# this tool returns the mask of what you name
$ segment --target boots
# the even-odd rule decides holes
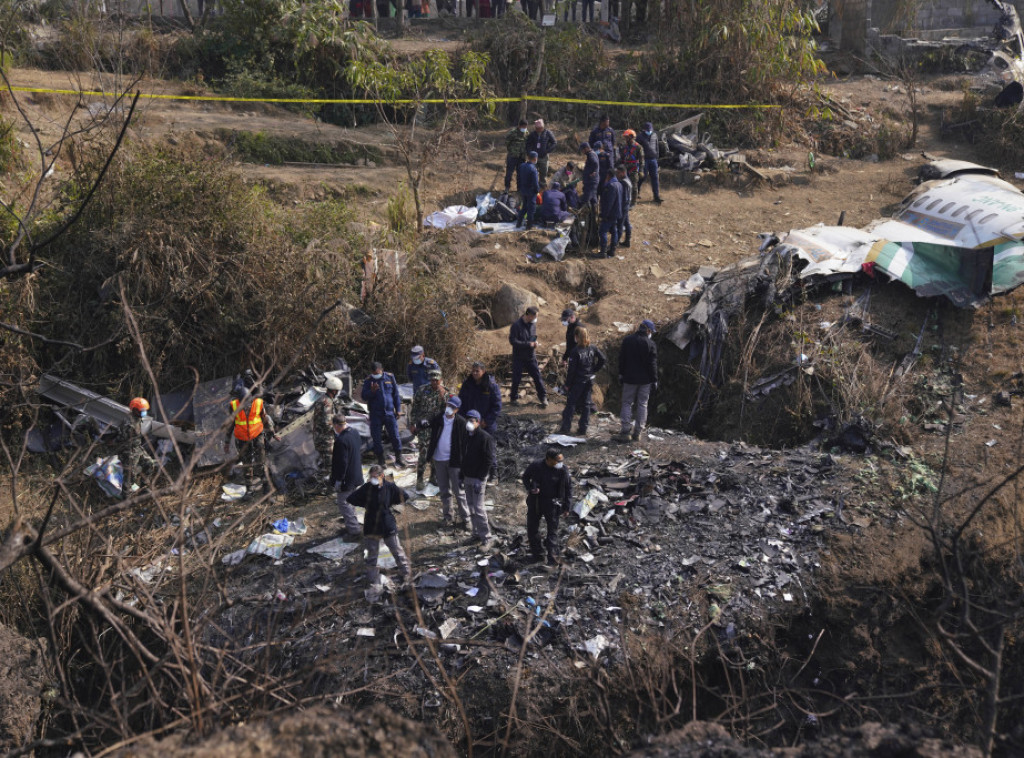
[[[625,238],[624,242],[621,243],[621,247],[628,248],[630,248],[630,244],[631,240],[629,235],[628,234]]]

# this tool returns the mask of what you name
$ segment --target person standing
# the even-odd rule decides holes
[[[420,388],[428,384],[429,380],[429,376],[432,371],[439,371],[441,366],[433,359],[424,355],[424,347],[417,345],[411,349],[410,361],[407,367],[407,377],[409,381],[413,386],[413,393],[414,397]]]
[[[561,315],[561,323],[566,329],[565,343],[566,343],[565,351],[563,355],[563,361],[567,362],[570,354],[576,346],[576,330],[578,323],[578,315],[574,308],[565,308]]]
[[[381,362],[373,362],[370,376],[365,377],[361,392],[361,401],[368,406],[370,430],[377,462],[382,467],[385,463],[382,434],[386,426],[395,457],[395,468],[402,468],[405,464],[402,454],[402,445],[398,430],[397,417],[401,416],[402,403],[397,381],[393,374],[384,371]]]
[[[584,154],[584,165],[582,169],[582,176],[581,205],[590,207],[593,211],[597,203],[597,191],[599,180],[600,165],[598,156],[588,143],[581,143],[580,152]]]
[[[450,396],[442,381],[442,373],[438,368],[429,373],[429,383],[418,390],[413,399],[409,416],[411,432],[417,436],[418,450],[416,490],[422,492],[425,488],[425,475],[428,459],[428,449],[431,437],[430,420],[443,411]]]
[[[598,257],[615,258],[617,243],[617,235],[622,212],[622,187],[616,179],[613,170],[609,170],[606,176],[606,181],[601,194],[599,237],[600,245]]]
[[[119,425],[117,432],[118,454],[122,464],[122,497],[131,496],[133,485],[139,477],[141,467],[149,477],[156,470],[156,464],[153,458],[145,451],[144,438],[151,424],[147,416],[151,406],[146,398],[136,397],[129,402],[129,417]]]
[[[458,468],[452,466],[453,450],[460,449],[464,444],[463,439],[467,433],[465,423],[456,415],[462,403],[458,396],[453,396],[448,399],[443,412],[436,415],[429,421],[430,437],[428,448],[428,456],[432,463],[440,491],[443,521],[446,527],[454,525],[457,529],[465,530],[470,519],[465,492],[461,482],[461,473]],[[457,514],[452,514],[451,505],[453,494],[457,505]]]
[[[639,199],[640,188],[645,181],[650,181],[654,202],[659,204],[663,202],[660,195],[658,158],[659,158],[659,137],[654,131],[652,122],[646,122],[640,135],[638,141],[643,152],[644,162],[644,172],[640,179],[637,190],[637,198]]]
[[[604,143],[599,141],[595,141],[592,146],[598,157],[599,172],[598,197],[602,194],[604,186],[607,181],[608,173],[613,170],[612,154],[606,150]]]
[[[358,539],[361,529],[354,508],[348,501],[349,495],[364,483],[361,460],[362,440],[359,434],[353,427],[349,426],[345,415],[338,413],[332,417],[333,445],[331,461],[331,469],[328,484],[336,491],[337,503],[344,525],[347,538]]]
[[[523,472],[522,481],[527,493],[527,529],[531,561],[536,562],[542,560],[542,544],[539,531],[541,518],[546,522],[546,534],[543,542],[548,565],[556,565],[560,553],[557,535],[560,513],[568,510],[572,495],[572,481],[570,471],[565,467],[563,454],[554,448],[548,448],[544,458],[532,462]]]
[[[620,154],[631,188],[631,193],[629,197],[629,208],[635,205],[639,189],[638,184],[640,173],[644,158],[643,150],[635,140],[636,134],[634,130],[628,129],[623,132],[625,144],[621,147]]]
[[[512,348],[512,374],[510,394],[510,403],[518,406],[518,391],[524,369],[533,381],[540,406],[545,409],[548,404],[545,385],[541,376],[536,356],[537,339],[536,334],[536,324],[539,310],[531,305],[518,320],[511,325],[508,338]]]
[[[466,416],[465,428],[466,433],[453,448],[450,464],[451,468],[458,469],[463,479],[466,501],[472,524],[472,540],[481,542],[481,550],[485,552],[493,548],[493,540],[484,504],[484,498],[487,481],[494,478],[497,464],[494,438],[480,427],[481,417],[478,411],[470,410]]]
[[[492,431],[496,429],[498,420],[502,409],[501,392],[496,380],[487,372],[484,363],[477,361],[472,364],[470,376],[463,382],[459,390],[460,406],[460,412],[463,416],[472,410],[476,410],[481,416],[483,428]]]
[[[552,132],[545,127],[544,119],[537,119],[534,123],[534,130],[527,135],[525,146],[527,152],[532,151],[538,154],[537,166],[540,182],[544,183],[547,178],[549,162],[549,155],[556,149],[557,141]]]
[[[518,126],[508,132],[505,139],[506,151],[506,161],[504,183],[504,191],[506,195],[510,192],[512,178],[525,159],[525,143],[527,135],[527,123],[526,119],[520,119]]]
[[[326,380],[326,388],[324,397],[320,398],[314,406],[312,418],[314,445],[318,455],[320,473],[330,473],[333,465],[332,461],[334,440],[333,418],[338,414],[343,414],[345,410],[340,394],[343,388],[343,382],[336,376],[328,376]]]
[[[576,407],[580,408],[580,419],[577,432],[579,436],[585,436],[588,429],[591,410],[591,399],[594,377],[606,364],[606,358],[603,352],[595,346],[591,345],[588,331],[585,327],[579,326],[575,329],[577,345],[569,355],[566,386],[567,390],[566,404],[563,413],[560,434],[570,434],[572,420]]]
[[[616,238],[622,247],[627,248],[631,247],[631,240],[632,228],[629,216],[630,202],[633,192],[633,186],[628,177],[626,167],[620,163],[616,170],[616,177],[619,183],[622,196],[621,201],[621,215],[619,224],[616,231]]]
[[[526,160],[518,169],[518,183],[521,205],[515,228],[524,227],[529,230],[533,225],[537,202],[537,195],[540,191],[539,176],[536,164],[539,157],[535,151],[528,151]]]
[[[597,141],[602,144],[612,163],[615,161],[615,132],[610,126],[610,117],[606,114],[601,114],[599,117],[598,125],[593,128],[589,137],[589,142],[593,147]]]
[[[372,465],[369,470],[369,481],[360,486],[348,496],[347,500],[352,506],[365,508],[363,531],[366,568],[366,578],[369,584],[378,585],[380,580],[380,572],[377,566],[380,542],[382,539],[393,555],[402,578],[402,586],[406,586],[411,579],[410,564],[398,538],[397,523],[391,508],[405,501],[403,493],[394,483],[385,479],[382,465]]]
[[[620,417],[621,426],[618,441],[624,441],[627,437],[633,441],[639,440],[647,421],[648,405],[652,393],[657,390],[657,346],[650,337],[656,332],[654,322],[645,319],[640,324],[637,331],[624,339],[620,350],[619,363],[619,379],[622,384],[622,403]]]
[[[273,419],[266,413],[263,399],[257,396],[257,391],[255,387],[247,391],[244,385],[238,384],[233,389],[230,405],[233,421],[224,444],[224,452],[227,453],[232,436],[242,465],[247,487],[254,487],[262,481],[264,494],[271,493],[271,483],[266,461],[266,434],[270,434],[276,441],[280,439],[275,432]],[[261,476],[256,476],[257,469]]]

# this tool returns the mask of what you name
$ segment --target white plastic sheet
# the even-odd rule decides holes
[[[424,219],[424,226],[440,229],[456,226],[462,226],[473,224],[477,217],[477,209],[461,205],[447,207],[443,210],[432,213]]]

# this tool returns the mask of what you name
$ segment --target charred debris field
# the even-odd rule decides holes
[[[440,162],[426,163],[414,195],[406,134],[361,112],[322,119],[272,106],[147,103],[110,160],[88,139],[57,155],[52,202],[91,194],[68,233],[33,251],[29,275],[4,278],[4,456],[1,647],[11,663],[0,675],[0,748],[14,755],[332,755],[939,756],[1024,755],[1019,714],[1024,676],[1019,454],[1024,423],[1019,240],[1024,201],[1009,165],[996,177],[965,127],[942,129],[963,110],[968,82],[958,74],[911,79],[917,144],[908,148],[907,78],[874,74],[831,80],[812,96],[841,115],[814,133],[801,115],[783,127],[727,124],[710,114],[696,133],[657,123],[678,147],[662,156],[662,205],[643,194],[632,212],[632,247],[597,261],[583,243],[548,252],[557,230],[418,229],[417,217],[500,194],[506,128],[501,118],[438,134]],[[367,585],[361,544],[345,540],[337,506],[318,478],[309,410],[327,376],[343,377],[350,395],[377,359],[401,378],[411,345],[423,344],[456,390],[474,360],[484,361],[509,397],[508,323],[529,303],[540,306],[539,354],[552,405],[506,406],[496,431],[499,464],[485,501],[497,544],[485,553],[443,522],[435,488],[417,492],[409,469],[390,472],[409,497],[397,519],[414,578],[402,588],[388,553],[383,587]],[[597,377],[590,434],[562,448],[576,488],[560,527],[562,559],[555,567],[529,561],[522,470],[550,446],[564,405],[561,310],[572,304],[613,367]],[[269,449],[276,491],[239,500],[238,471],[222,452],[227,391],[247,369],[263,387],[283,440]],[[116,449],[106,426],[134,394],[150,396],[160,471],[148,487],[123,500],[86,470]],[[659,380],[647,436],[618,442],[620,389],[615,369],[621,340],[645,317],[658,324]],[[595,114],[529,106],[560,138],[551,169],[564,165]],[[38,93],[19,99],[44,134],[68,103]],[[14,85],[55,88],[63,72],[25,67],[7,72]],[[153,83],[167,92],[207,86],[195,78]],[[0,103],[25,146],[34,135]],[[71,106],[72,118],[96,118],[102,109]],[[433,39],[402,39],[412,57]],[[365,439],[367,416],[348,406]]]

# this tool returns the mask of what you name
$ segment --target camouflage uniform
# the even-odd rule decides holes
[[[328,394],[318,400],[313,409],[313,431],[314,445],[319,458],[319,465],[322,472],[329,474],[331,469],[334,435],[332,419],[335,414],[345,415],[346,409],[339,392],[332,399]]]
[[[151,475],[156,467],[155,461],[148,454],[145,450],[143,439],[143,419],[132,416],[127,420],[121,423],[118,428],[118,455],[122,463],[123,474],[122,492],[126,498],[131,494],[131,489],[140,465],[147,475]]]
[[[447,401],[451,395],[442,384],[440,391],[434,391],[428,383],[420,388],[414,397],[409,418],[411,422],[416,425],[418,447],[417,478],[418,482],[424,478],[427,460],[427,454],[431,433],[429,426],[429,421],[444,410]]]

